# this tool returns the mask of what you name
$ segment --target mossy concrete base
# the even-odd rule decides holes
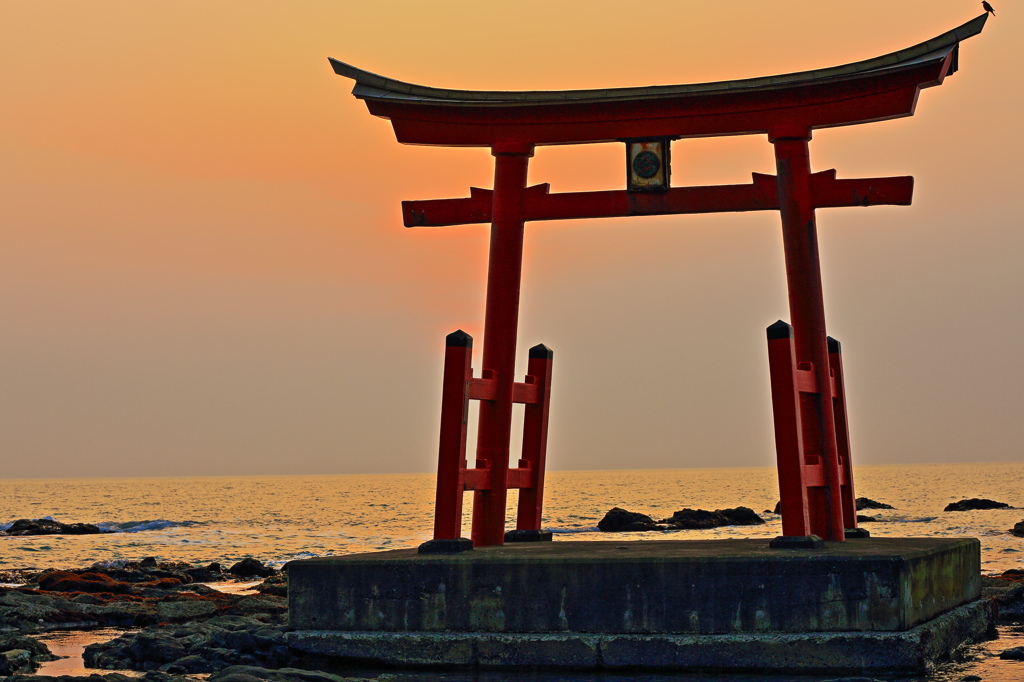
[[[573,633],[474,633],[296,631],[285,634],[289,647],[312,655],[333,659],[341,663],[422,668],[610,670],[696,670],[752,673],[784,670],[794,674],[918,674],[947,658],[962,645],[989,638],[994,614],[989,600],[979,600],[958,608],[904,632],[789,633],[702,635],[625,635]]]
[[[980,544],[969,538],[863,538],[811,550],[771,549],[767,539],[521,543],[454,554],[423,554],[406,550],[297,561],[289,563],[290,644],[299,650],[346,659],[399,665],[513,667],[774,670],[913,670],[968,641],[976,641],[991,629],[991,610],[978,599],[980,591]]]

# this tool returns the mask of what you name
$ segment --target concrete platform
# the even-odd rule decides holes
[[[980,602],[980,544],[973,538],[865,538],[811,550],[770,550],[767,539],[524,543],[448,555],[423,555],[407,550],[298,561],[289,563],[290,646],[308,652],[347,660],[398,665],[436,666],[604,668],[845,671],[916,671],[964,643],[985,637],[993,620],[987,602]]]

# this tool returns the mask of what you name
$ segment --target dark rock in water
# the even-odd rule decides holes
[[[948,504],[943,511],[950,512],[976,510],[983,510],[1012,508],[1008,504],[988,499],[980,498],[971,498]]]
[[[1024,537],[1024,520],[1022,520],[1014,525],[1014,526],[1009,532],[1013,535],[1019,537]]]
[[[1019,660],[1024,661],[1024,646],[1020,646],[1005,650],[1000,655],[1000,659],[1011,660]]]
[[[674,512],[672,516],[663,520],[663,523],[670,524],[675,528],[682,529],[706,529],[726,525],[724,517],[717,513],[705,510],[684,508],[685,509]]]
[[[598,528],[603,532],[628,532],[658,530],[664,530],[649,516],[641,513],[629,511],[616,507],[608,511],[598,524]]]
[[[18,519],[6,530],[6,535],[13,536],[58,535],[71,535],[98,534],[103,532],[97,525],[82,523],[67,524],[49,519]]]
[[[157,568],[157,562],[156,558],[151,556],[152,557],[146,557],[139,561],[138,567],[143,569],[152,568]]]
[[[763,519],[755,512],[750,508],[742,506],[738,507],[718,510],[716,512],[726,517],[730,523],[726,525],[760,525],[765,523]]]
[[[781,499],[775,506],[773,511],[772,512],[772,513],[780,515],[782,510],[781,507]]]
[[[872,500],[872,499],[864,497],[860,497],[855,500],[856,511],[859,511],[867,509],[895,509],[892,505]]]
[[[688,508],[674,512],[672,516],[660,522],[674,529],[705,529],[733,525],[757,525],[765,523],[751,508],[741,507],[711,511]]]
[[[247,557],[233,565],[228,571],[237,576],[250,577],[254,576],[259,577],[269,577],[279,573],[271,567],[266,566],[261,562],[251,557]]]
[[[856,518],[858,523],[875,522],[879,520],[875,517],[857,514]]]

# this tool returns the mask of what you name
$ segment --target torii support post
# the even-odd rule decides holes
[[[490,373],[495,385],[495,398],[481,403],[477,440],[477,467],[490,470],[490,485],[488,489],[477,490],[474,497],[472,538],[475,546],[503,545],[512,414],[512,404],[522,264],[524,224],[522,213],[523,195],[526,188],[528,163],[533,154],[533,145],[519,145],[504,147],[497,145],[491,149],[496,161],[488,270],[482,370]]]
[[[817,377],[809,362],[798,363],[795,355],[793,328],[781,320],[767,328],[768,344],[783,533],[788,538],[812,536],[827,537],[833,521],[829,499],[830,492],[824,462],[818,447],[820,442],[819,404],[829,408],[836,426],[837,457],[839,465],[840,490],[838,508],[845,536],[863,536],[864,531],[857,531],[854,487],[846,417],[845,390],[840,343],[828,337],[829,387],[828,400],[820,400]]]
[[[508,489],[520,489],[516,529],[512,534],[513,540],[551,539],[541,532],[543,493],[553,352],[541,343],[530,349],[528,373],[523,382],[511,382],[510,403],[525,404],[522,446],[522,456],[514,468],[506,466],[502,477],[496,476],[488,460],[478,459],[474,468],[467,467],[466,452],[469,400],[480,400],[481,412],[497,403],[498,384],[492,371],[484,370],[480,378],[474,378],[471,363],[473,341],[471,335],[459,330],[446,336],[446,342],[433,540],[420,547],[425,552],[460,551],[482,544],[475,540],[480,537],[505,539],[504,510],[496,527],[489,526],[489,518],[478,513],[478,496],[474,503],[472,541],[461,537],[463,495],[465,491],[475,491],[476,495],[494,492],[496,487],[504,500]]]
[[[775,149],[779,203],[782,222],[790,312],[793,324],[794,349],[797,366],[813,372],[815,393],[804,393],[810,404],[802,419],[804,448],[820,457],[824,476],[824,500],[812,503],[814,517],[825,516],[816,533],[827,540],[842,541],[845,537],[841,500],[841,478],[837,451],[835,421],[830,398],[832,394],[815,215],[811,192],[811,179],[808,145],[811,135],[809,128],[796,128],[771,131],[769,138]]]

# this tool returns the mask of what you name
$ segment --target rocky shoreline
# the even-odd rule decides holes
[[[305,658],[289,649],[283,641],[287,625],[287,575],[250,557],[226,569],[215,563],[199,566],[147,558],[113,567],[99,565],[71,570],[22,571],[0,575],[0,579],[25,584],[0,588],[0,676],[11,682],[36,682],[86,680],[93,682],[127,682],[138,679],[118,673],[78,678],[69,677],[49,678],[32,674],[42,662],[55,660],[45,645],[31,635],[54,630],[84,630],[103,627],[121,628],[129,631],[110,641],[87,646],[83,657],[88,668],[143,671],[146,682],[194,682],[196,674],[209,675],[214,682],[338,682],[365,678],[348,678],[303,668]],[[235,594],[215,589],[207,583],[261,579],[248,594]]]

